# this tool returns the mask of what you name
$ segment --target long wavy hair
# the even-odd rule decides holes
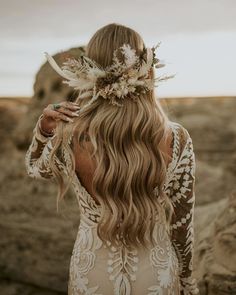
[[[109,241],[113,245],[124,245],[129,248],[146,247],[150,244],[154,245],[153,232],[154,226],[158,219],[164,221],[168,228],[173,210],[171,203],[163,189],[166,176],[167,164],[166,160],[168,157],[167,153],[160,148],[162,142],[167,142],[168,133],[168,118],[154,94],[154,90],[140,95],[136,101],[124,98],[122,107],[110,104],[104,99],[100,97],[90,105],[86,107],[80,112],[80,116],[74,118],[74,123],[69,124],[60,121],[57,127],[57,138],[52,151],[49,163],[56,177],[59,187],[57,201],[62,200],[70,185],[75,166],[75,151],[70,139],[73,133],[74,142],[86,150],[85,139],[89,140],[92,147],[90,151],[91,159],[95,161],[96,167],[92,181],[92,189],[101,207],[101,217],[97,227],[98,236],[104,241]],[[144,41],[138,33],[130,28],[116,23],[112,23],[101,28],[94,34],[87,45],[85,54],[105,68],[112,63],[113,52],[125,43],[129,43],[131,47],[135,49],[137,54],[141,54],[145,46]],[[66,185],[63,174],[53,160],[53,155],[58,154],[60,150],[66,151],[70,163],[67,167],[69,177]],[[86,104],[90,98],[78,99],[75,100],[81,107]],[[155,76],[153,68],[149,75]],[[153,189],[158,188],[158,193]]]

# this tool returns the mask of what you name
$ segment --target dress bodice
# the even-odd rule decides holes
[[[130,251],[123,247],[119,248],[111,246],[109,242],[105,243],[100,240],[97,234],[97,226],[100,216],[100,207],[82,184],[76,174],[73,175],[72,184],[80,209],[80,223],[72,254],[70,266],[69,295],[81,294],[106,295],[127,295],[131,294],[140,295],[146,294],[151,295],[163,294],[173,295],[182,294],[187,295],[198,294],[196,282],[192,275],[194,234],[193,229],[193,214],[195,198],[194,188],[195,180],[195,159],[191,137],[186,129],[178,123],[170,122],[173,135],[172,159],[168,166],[164,188],[173,205],[174,212],[171,223],[171,236],[167,235],[166,224],[156,223],[154,234],[156,246],[148,250]],[[33,138],[25,156],[25,164],[27,172],[30,177],[42,179],[50,179],[55,177],[48,164],[49,156],[53,146],[54,137],[46,137],[41,134],[37,123],[33,131]],[[63,164],[59,158],[54,157],[59,169],[63,169]],[[157,195],[159,190],[155,189]]]

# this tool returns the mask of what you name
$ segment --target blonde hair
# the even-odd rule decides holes
[[[59,191],[57,200],[62,200],[69,186],[71,178],[66,187],[62,174],[52,160],[60,148],[66,150],[69,155],[71,164],[68,168],[68,174],[72,177],[75,166],[75,158],[69,139],[72,132],[77,144],[82,148],[86,149],[83,138],[86,133],[92,146],[91,158],[95,160],[96,164],[92,185],[97,200],[101,206],[101,217],[97,228],[100,239],[104,241],[110,241],[112,245],[122,244],[127,247],[134,248],[142,246],[154,245],[153,232],[155,224],[158,218],[169,224],[173,210],[169,199],[163,190],[166,174],[165,152],[160,149],[161,140],[167,140],[168,126],[168,118],[155,98],[154,90],[140,94],[135,102],[129,99],[123,99],[123,107],[119,107],[109,103],[101,97],[83,109],[78,117],[70,124],[60,122],[57,127],[58,138],[51,155],[50,165],[59,183]],[[86,55],[101,65],[105,67],[111,64],[114,50],[127,43],[136,50],[137,54],[141,54],[145,46],[141,36],[130,28],[116,23],[112,23],[101,28],[93,35],[86,47]],[[79,96],[76,101],[82,106],[88,103],[89,98],[79,100]],[[158,194],[153,190],[158,186]],[[150,74],[154,76],[154,69]]]

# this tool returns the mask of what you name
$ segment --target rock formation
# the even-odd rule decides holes
[[[195,233],[196,231],[195,238],[195,276],[198,278],[201,294],[213,295],[232,294],[236,294],[236,191],[227,198],[205,206],[199,206],[195,212]]]

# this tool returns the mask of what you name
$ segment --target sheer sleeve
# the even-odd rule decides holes
[[[178,160],[173,172],[173,176],[171,182],[169,194],[174,208],[174,212],[171,224],[171,233],[172,243],[176,251],[180,268],[181,295],[186,295],[199,294],[199,291],[197,287],[196,281],[192,276],[194,240],[193,217],[194,212],[195,196],[195,153],[194,155],[192,140],[187,130],[183,126],[179,124],[179,141],[177,145],[179,152]]]
[[[56,138],[56,133],[52,136],[47,137],[43,135],[40,131],[39,126],[39,120],[41,119],[42,115],[41,115],[38,120],[34,129],[33,130],[33,135],[31,143],[25,155],[25,163],[26,171],[29,176],[33,178],[42,179],[54,179],[55,177],[52,171],[49,166],[49,156]],[[60,159],[56,156],[53,157],[59,170],[64,172],[64,166]]]

